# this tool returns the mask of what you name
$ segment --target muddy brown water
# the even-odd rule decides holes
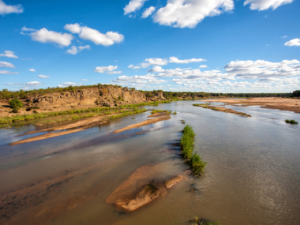
[[[284,123],[284,119],[294,119],[300,121],[300,115],[292,112],[261,108],[257,106],[244,107],[232,106],[227,107],[252,115],[248,118],[192,106],[195,101],[181,101],[160,105],[156,107],[148,106],[144,108],[176,111],[177,115],[171,115],[171,119],[117,134],[111,132],[145,120],[150,113],[127,117],[80,132],[50,139],[9,147],[9,143],[30,137],[31,135],[16,137],[21,134],[36,129],[34,126],[0,130],[0,224],[47,224],[51,225],[112,224],[116,225],[151,224],[190,224],[189,220],[196,216],[220,222],[224,225],[283,224],[300,224],[300,125],[292,125]],[[165,180],[183,172],[187,167],[178,155],[179,150],[175,143],[181,136],[180,132],[184,126],[180,120],[193,126],[196,134],[195,148],[207,163],[206,171],[200,179],[191,177],[172,187],[167,194],[134,212],[126,213],[118,209],[113,205],[105,203],[105,199],[138,168],[145,165],[163,162],[161,170],[152,176],[152,180]]]

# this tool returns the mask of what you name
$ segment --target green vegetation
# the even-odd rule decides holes
[[[148,111],[145,109],[136,109],[136,110],[129,112],[127,112],[120,114],[109,117],[110,120],[115,119],[121,118],[125,116],[137,114],[142,113]]]
[[[286,123],[293,124],[298,124],[298,121],[292,120],[287,120],[289,119],[285,120]]]
[[[300,90],[297,90],[293,92],[291,96],[292,97],[300,97]]]
[[[170,115],[171,113],[171,111],[165,110],[152,110],[151,114],[162,113],[166,113],[164,114]]]
[[[200,175],[201,172],[203,172],[205,165],[206,167],[206,162],[204,162],[198,153],[194,153],[194,144],[195,134],[191,126],[190,125],[186,125],[184,128],[183,132],[183,136],[182,136],[180,145],[182,150],[182,156],[187,159],[192,171],[195,176]]]
[[[77,120],[91,117],[96,116],[102,116],[103,114],[108,115],[114,113],[122,113],[122,117],[128,115],[133,115],[140,111],[138,111],[137,107],[162,103],[168,103],[172,101],[158,101],[156,102],[151,102],[136,104],[128,105],[124,105],[117,107],[98,107],[85,109],[69,110],[55,112],[41,113],[37,113],[35,110],[35,113],[30,115],[19,115],[8,117],[0,118],[0,128],[8,127],[13,126],[19,126],[31,123],[32,120],[37,122],[35,124],[53,123],[64,122],[70,120]],[[126,114],[128,110],[133,110],[135,113],[130,114]],[[64,118],[60,118],[56,120],[54,118],[59,116],[67,116]],[[51,120],[36,121],[37,120],[47,119],[51,117]],[[81,114],[87,114],[85,115],[79,115]],[[115,115],[118,116],[120,115]]]
[[[9,105],[13,110],[14,113],[18,113],[18,110],[23,107],[23,104],[19,99],[15,98],[14,99],[9,101]]]

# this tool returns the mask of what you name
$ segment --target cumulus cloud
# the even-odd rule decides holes
[[[64,30],[65,29],[71,32],[72,33],[74,33],[79,34],[81,30],[81,28],[79,24],[77,23],[73,24],[67,24],[64,26]]]
[[[170,57],[169,59],[169,63],[185,64],[196,62],[200,62],[205,61],[207,60],[200,58],[196,59],[194,58],[190,59],[180,60],[176,57]]]
[[[1,53],[0,56],[1,57],[16,58],[17,58],[19,57],[15,55],[13,51],[7,51],[9,50],[5,51],[3,52],[5,53]]]
[[[122,42],[124,40],[124,36],[123,35],[116,32],[109,31],[104,34],[100,32],[97,30],[90,28],[86,26],[81,26],[77,23],[73,24],[67,24],[63,27],[67,30],[73,33],[78,33],[80,38],[84,40],[88,40],[91,41],[97,45],[101,44],[101,45],[105,46],[109,46],[118,43]]]
[[[209,66],[205,65],[200,65],[199,68],[207,68]]]
[[[121,71],[113,71],[115,70],[119,67],[116,65],[117,66],[108,65],[110,66],[96,67],[94,71],[95,72],[101,73],[114,74],[119,74],[123,72]]]
[[[0,0],[0,15],[3,15],[13,13],[21,13],[23,12],[23,8],[22,5],[18,4],[19,5],[9,5],[5,4],[2,0]]]
[[[0,67],[14,68],[16,67],[13,65],[14,64],[8,62],[0,61]]]
[[[127,83],[144,84],[160,84],[168,81],[162,80],[157,79],[157,77],[153,74],[148,74],[144,76],[137,76],[139,75],[131,76],[120,76],[117,78],[113,80],[113,82],[122,83]]]
[[[80,46],[76,47],[77,46],[72,46],[71,48],[66,51],[66,53],[70,54],[75,55],[81,51],[85,49],[90,50],[90,46],[88,45],[84,46]]]
[[[155,73],[162,72],[166,71],[160,66],[155,66],[149,70],[147,71],[150,72],[154,72]]]
[[[132,64],[127,67],[129,68],[133,68],[135,66]]]
[[[4,70],[0,70],[0,74],[6,74],[10,75],[15,74],[20,74],[17,72],[13,72]]]
[[[82,83],[67,82],[65,82],[63,83],[58,85],[58,87],[62,88],[70,86],[75,86],[82,85]]]
[[[260,10],[258,11],[266,10],[270,8],[272,8],[274,10],[280,6],[286,4],[291,3],[294,1],[292,0],[245,0],[244,3],[244,5],[250,4],[250,9],[255,10]]]
[[[36,87],[41,85],[43,83],[36,81],[33,81],[25,83],[25,86],[28,87]]]
[[[157,8],[152,6],[148,8],[143,12],[142,17],[142,18],[146,18],[153,14],[153,13],[155,10]]]
[[[196,0],[168,0],[166,6],[159,9],[156,13],[154,17],[154,22],[161,24],[159,25],[164,25],[182,28],[188,27],[189,28],[193,28],[206,17],[220,15],[221,13],[230,11],[234,9],[234,4],[233,0],[200,0],[202,1]]]
[[[300,39],[298,38],[294,38],[296,39],[293,39],[289,41],[284,44],[286,46],[300,46]]]
[[[42,75],[38,75],[38,77],[43,78],[50,78],[50,76]]]
[[[284,60],[280,62],[270,62],[262,60],[253,61],[249,60],[247,61],[232,61],[228,64],[225,67],[226,72],[239,78],[248,79],[253,79],[273,77],[284,77],[296,75],[300,75],[300,61],[296,60]]]
[[[85,81],[85,82],[89,80],[87,79],[83,79],[80,81]]]
[[[23,33],[23,31],[28,32],[29,32],[28,35],[30,35],[32,39],[32,40],[44,43],[55,43],[61,46],[69,46],[71,43],[74,37],[70,34],[66,33],[62,33],[53,31],[50,31],[45,28],[43,28],[39,30],[35,30],[31,28],[28,28],[24,27],[23,26],[21,34],[26,34],[28,33]]]
[[[28,70],[31,72],[36,72],[36,70],[32,68]]]
[[[125,6],[124,11],[124,15],[126,15],[130,13],[134,12],[140,9],[144,4],[147,0],[132,0]]]
[[[166,65],[168,64],[168,60],[167,59],[157,58],[146,58],[145,60],[148,64],[153,65],[160,65],[158,66]],[[146,67],[146,64],[145,65]]]

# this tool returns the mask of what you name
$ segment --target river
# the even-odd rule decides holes
[[[0,130],[0,224],[94,225],[105,224],[122,225],[154,225],[186,225],[191,224],[190,220],[197,216],[203,218],[220,222],[224,225],[265,225],[300,224],[300,125],[292,125],[284,123],[284,119],[294,119],[300,121],[300,115],[292,112],[261,108],[257,106],[244,107],[232,106],[227,107],[252,115],[251,119],[235,115],[192,106],[195,101],[178,101],[167,104],[142,107],[148,109],[159,109],[176,111],[177,115],[171,115],[171,119],[117,134],[111,134],[116,130],[145,120],[150,112],[120,119],[80,132],[36,142],[12,146],[8,143],[26,138],[16,136],[35,129],[35,126],[25,126],[20,128]],[[178,147],[173,145],[180,139],[184,123],[192,126],[196,134],[195,149],[207,163],[204,174],[199,178],[190,177],[171,188],[168,193],[134,212],[126,213],[105,202],[106,198],[138,168],[145,165],[162,163],[161,169],[153,176],[153,180],[163,180],[181,173],[188,168],[180,157]]]

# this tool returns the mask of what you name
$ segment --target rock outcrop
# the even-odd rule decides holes
[[[139,91],[129,90],[125,90],[119,87],[107,86],[108,87],[93,88],[89,88],[75,91],[75,92],[70,91],[66,92],[56,93],[52,93],[41,96],[30,97],[27,101],[27,106],[34,106],[46,108],[49,107],[72,106],[76,106],[81,105],[83,106],[88,105],[92,105],[105,106],[112,107],[116,105],[133,104],[145,102],[147,101],[145,94]]]

